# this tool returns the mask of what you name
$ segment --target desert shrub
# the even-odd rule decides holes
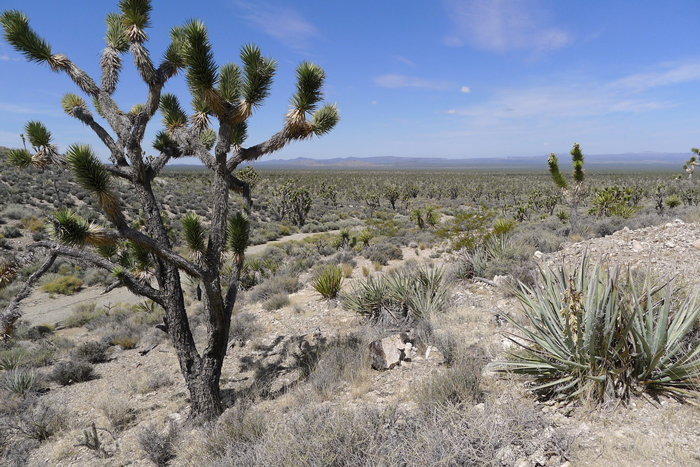
[[[57,293],[65,295],[71,295],[77,292],[82,287],[83,283],[78,277],[71,275],[69,276],[61,276],[44,283],[41,288],[43,292],[52,293]]]
[[[655,286],[648,275],[641,286],[635,283],[629,271],[617,265],[613,270],[600,264],[593,266],[586,255],[570,272],[562,265],[554,270],[542,269],[542,286],[515,293],[524,311],[528,326],[506,317],[520,332],[528,343],[520,343],[523,352],[513,354],[510,360],[497,362],[496,369],[501,372],[512,372],[526,375],[535,380],[535,390],[545,397],[572,398],[586,397],[597,403],[616,398],[627,400],[635,390],[644,390],[655,394],[664,393],[681,398],[695,393],[700,372],[700,346],[687,347],[685,340],[700,316],[700,303],[697,296],[678,298],[673,295],[673,285],[668,282]]]
[[[113,429],[122,430],[130,425],[135,419],[136,413],[127,399],[113,395],[108,396],[110,397],[106,397],[99,403],[99,408],[102,413],[109,422]]]
[[[139,336],[134,334],[128,330],[126,330],[112,336],[110,342],[112,345],[119,346],[123,350],[130,350],[136,348],[139,341]]]
[[[267,429],[268,421],[264,413],[259,410],[252,409],[247,401],[241,400],[221,415],[214,426],[206,434],[203,448],[208,456],[218,458],[225,457],[232,444],[241,450],[259,441]]]
[[[18,238],[22,236],[21,230],[16,226],[6,226],[2,231],[2,235],[6,238]]]
[[[389,243],[379,243],[370,246],[362,252],[363,256],[372,262],[377,262],[383,265],[387,265],[389,260],[399,260],[403,259],[402,252],[400,248]]]
[[[3,217],[14,220],[20,220],[24,218],[30,218],[34,213],[34,211],[26,206],[22,205],[8,205],[3,211]]]
[[[246,312],[239,312],[232,317],[229,336],[229,340],[241,345],[254,338],[262,334],[263,330],[262,326],[257,322],[257,318],[253,314]]]
[[[98,310],[94,302],[89,303],[83,303],[76,305],[71,315],[63,321],[62,320],[61,325],[67,328],[80,327],[85,325],[105,314],[103,309]]]
[[[97,268],[88,268],[82,276],[84,283],[89,286],[98,285],[109,285],[112,281],[113,277],[111,275],[109,271],[103,269]]]
[[[22,438],[41,442],[48,439],[66,426],[66,414],[64,409],[54,404],[50,404],[40,399],[33,397],[28,397],[21,401],[18,409],[4,421],[5,428],[11,433]]]
[[[139,379],[130,381],[130,387],[132,391],[142,394],[147,394],[157,390],[158,389],[173,384],[172,379],[166,374],[162,372],[148,372]]]
[[[176,457],[175,442],[179,433],[176,425],[171,423],[167,431],[160,433],[152,426],[144,427],[137,435],[137,440],[146,457],[158,467],[165,467]]]
[[[92,364],[103,363],[109,361],[108,347],[106,344],[95,341],[90,341],[82,344],[75,348],[71,353],[72,357],[77,360],[83,360]]]
[[[253,288],[250,294],[251,301],[257,302],[266,300],[278,293],[283,292],[290,294],[299,290],[300,286],[298,279],[298,275],[292,275],[282,274],[280,275],[276,275]]]
[[[56,382],[63,386],[70,385],[76,383],[89,381],[95,377],[93,365],[85,361],[80,361],[71,360],[62,362],[55,365],[49,377],[51,380]]]
[[[456,466],[516,465],[518,459],[542,451],[550,453],[561,463],[568,452],[571,438],[565,430],[559,428],[555,436],[544,436],[548,429],[545,417],[530,402],[504,399],[486,400],[482,409],[449,407],[435,412],[429,417],[404,411],[393,407],[381,408],[362,406],[348,410],[310,405],[289,412],[283,417],[264,416],[254,412],[252,421],[245,421],[244,416],[233,417],[235,422],[225,424],[232,429],[231,441],[226,441],[224,427],[213,429],[206,437],[205,448],[201,450],[207,464],[216,467],[230,466],[277,467],[293,465],[318,466],[405,466],[439,465]],[[248,428],[239,436],[235,427],[241,418]]]
[[[535,249],[544,253],[551,253],[559,250],[564,240],[564,237],[559,236],[554,232],[545,228],[540,228],[541,226],[537,225],[513,235],[513,242],[533,246]]]
[[[334,264],[330,264],[322,267],[316,272],[312,280],[312,285],[315,290],[320,293],[323,298],[328,299],[335,298],[341,290],[343,281],[343,272],[340,266]]]
[[[369,376],[370,360],[367,342],[358,335],[350,335],[336,339],[325,345],[317,359],[314,363],[307,381],[316,394],[324,400],[330,399],[334,390],[345,383],[356,386]]]
[[[0,388],[8,392],[21,396],[23,396],[38,389],[40,385],[38,375],[33,368],[18,367],[7,371],[0,376]]]
[[[482,399],[481,380],[481,372],[486,362],[475,358],[469,359],[465,358],[438,374],[426,379],[418,391],[417,401],[421,410],[427,415],[439,410],[443,410],[448,406],[459,406],[478,402]]]
[[[342,263],[341,266],[342,273],[344,278],[351,278],[354,267],[352,264],[346,263]]]
[[[273,295],[264,302],[262,306],[264,310],[268,311],[272,311],[280,309],[290,304],[288,293],[282,292]]]
[[[39,367],[48,366],[54,362],[55,346],[52,342],[41,341],[38,345],[35,344],[22,347],[17,346],[4,351],[0,351],[0,370],[3,369],[7,370],[24,366],[29,367]]]
[[[19,367],[23,366],[26,362],[27,358],[25,350],[19,347],[15,347],[10,349],[0,351],[0,370],[12,370]]]

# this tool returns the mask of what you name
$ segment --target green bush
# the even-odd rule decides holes
[[[331,264],[322,267],[317,271],[312,280],[312,285],[315,290],[320,293],[323,298],[328,299],[332,299],[336,297],[342,288],[343,278],[343,272],[341,267],[335,264]]]
[[[516,292],[529,325],[520,324],[509,316],[504,315],[522,334],[525,342],[514,340],[523,348],[521,352],[512,354],[511,359],[495,363],[497,371],[527,375],[535,380],[537,391],[544,396],[562,398],[585,398],[599,402],[617,398],[627,401],[633,392],[666,393],[679,398],[695,396],[700,375],[700,348],[696,343],[688,346],[688,338],[700,314],[700,303],[697,296],[679,299],[673,295],[673,285],[667,282],[655,287],[648,276],[641,286],[635,284],[629,272],[618,266],[611,270],[599,264],[591,268],[589,258],[585,256],[570,273],[563,266],[554,270],[542,269],[542,286]]]
[[[0,388],[17,395],[22,396],[38,388],[39,384],[38,376],[35,370],[30,368],[18,367],[5,372],[0,379]]]
[[[95,302],[83,303],[76,306],[72,314],[60,324],[67,328],[79,327],[84,326],[94,320],[104,315],[104,309],[97,310]]]
[[[267,311],[272,311],[280,309],[285,306],[289,305],[290,302],[288,294],[284,292],[281,292],[273,295],[263,303],[263,309]]]
[[[93,365],[85,361],[76,361],[70,360],[64,362],[58,363],[53,369],[50,375],[50,379],[64,386],[76,383],[88,381],[95,378]]]
[[[368,317],[374,321],[381,321],[390,320],[396,322],[431,318],[435,313],[443,311],[447,305],[450,297],[450,284],[444,277],[444,268],[416,267],[393,270],[389,274],[376,279],[371,276],[365,280],[357,282],[350,292],[340,294],[341,305],[346,309]]]
[[[77,292],[82,287],[83,283],[78,277],[70,275],[71,276],[62,276],[49,281],[43,284],[41,288],[43,292],[52,293],[57,293],[65,295],[71,295]]]
[[[109,361],[108,346],[102,343],[95,341],[90,341],[82,344],[73,350],[71,353],[74,359],[87,361],[92,364],[103,363]]]

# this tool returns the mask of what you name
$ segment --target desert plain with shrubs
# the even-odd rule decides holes
[[[692,179],[700,149],[690,149],[688,161],[674,173],[585,171],[585,144],[574,143],[569,156],[552,154],[535,171],[397,170],[278,170],[255,168],[255,162],[288,146],[328,135],[340,121],[339,105],[324,101],[325,70],[311,61],[302,61],[294,70],[294,88],[280,129],[260,144],[248,145],[248,122],[270,93],[278,63],[251,43],[240,47],[237,62],[217,64],[206,25],[195,19],[169,30],[166,50],[151,54],[148,45],[152,5],[148,0],[122,0],[107,18],[97,80],[65,53],[56,53],[20,10],[0,12],[4,42],[26,59],[68,77],[81,94],[67,93],[61,99],[61,110],[99,138],[105,154],[84,143],[59,148],[48,126],[29,119],[15,147],[0,150],[0,464],[18,466],[573,466],[699,465],[698,400],[700,377],[700,333],[697,265],[700,258],[700,192]],[[130,109],[120,108],[114,97],[128,55],[145,92]],[[182,75],[190,96],[178,97],[165,85]],[[146,127],[158,115],[161,130],[148,142]],[[178,158],[197,156],[200,167],[177,165]]]

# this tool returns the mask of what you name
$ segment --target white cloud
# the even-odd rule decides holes
[[[471,91],[469,87],[465,86],[463,86],[460,90],[460,92],[465,93],[470,93]]]
[[[50,116],[64,116],[65,114],[56,110],[33,108],[28,107],[19,105],[4,103],[0,102],[0,112],[6,113],[25,114],[32,114]]]
[[[446,111],[445,113],[474,117],[481,121],[490,122],[496,125],[508,121],[537,118],[544,119],[595,117],[616,113],[639,113],[674,107],[681,104],[670,100],[663,94],[656,93],[654,89],[694,81],[700,81],[700,60],[691,62],[659,65],[657,70],[630,75],[608,82],[574,82],[526,88],[504,88],[497,90],[489,101],[482,103]]]
[[[537,54],[559,49],[571,43],[572,39],[569,33],[559,28],[545,24],[547,13],[531,0],[473,0],[469,1],[457,0],[445,0],[445,4],[452,27],[450,33],[443,38],[445,43],[450,46],[461,46],[467,43],[481,49],[502,52],[521,49],[531,51]]]
[[[376,101],[372,101],[371,104],[373,105],[377,105],[377,101],[375,100]]]
[[[451,87],[453,85],[446,81],[426,79],[403,75],[393,74],[385,74],[373,78],[376,85],[386,88],[403,88],[407,87],[412,88],[420,88],[434,90],[445,90]]]
[[[255,28],[276,39],[285,45],[293,49],[306,49],[310,47],[312,40],[320,36],[316,27],[304,18],[296,11],[290,8],[273,6],[265,2],[252,3],[239,0],[236,5],[245,12],[244,16]]]
[[[394,59],[397,61],[407,65],[411,67],[415,67],[415,63],[410,60],[402,56],[398,56]]]

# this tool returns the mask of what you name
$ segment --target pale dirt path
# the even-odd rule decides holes
[[[42,292],[37,286],[28,298],[23,301],[21,305],[23,319],[34,325],[48,324],[53,325],[64,320],[72,314],[75,307],[80,304],[94,302],[97,306],[112,305],[119,303],[131,305],[144,301],[144,297],[136,296],[123,287],[116,288],[103,296],[104,286],[88,287],[75,295],[67,296],[56,294],[52,299],[48,293]],[[322,233],[297,233],[263,244],[252,246],[246,249],[246,254],[256,254],[262,252],[267,246],[292,241],[299,241],[314,235],[321,235]],[[323,233],[335,234],[340,231],[336,230]]]

